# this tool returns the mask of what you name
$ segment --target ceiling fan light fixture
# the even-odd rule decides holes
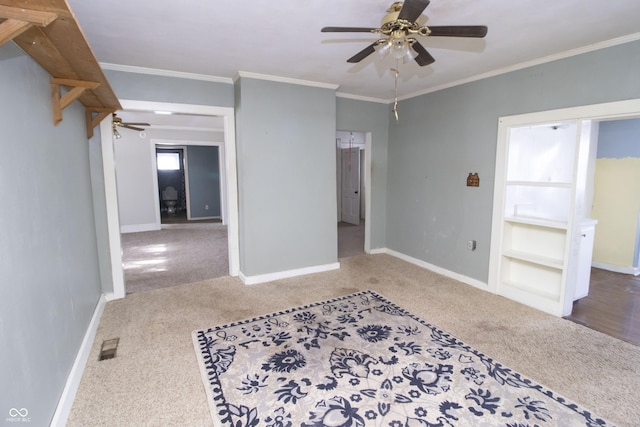
[[[390,51],[392,56],[397,59],[402,59],[406,55],[409,50],[409,43],[403,32],[399,34],[394,34],[391,41],[391,46]]]
[[[375,48],[380,57],[385,57],[389,52],[392,46],[392,42],[391,39],[387,39],[382,42],[378,44]]]
[[[409,45],[406,53],[403,57],[403,63],[406,64],[411,62],[414,61],[418,54],[412,47],[413,46]]]
[[[116,130],[114,126],[113,132],[114,136],[116,139],[120,139],[122,138],[121,134],[117,131],[117,128]]]

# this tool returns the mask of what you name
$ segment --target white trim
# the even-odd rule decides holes
[[[225,130],[221,127],[209,127],[187,126],[163,125],[155,125],[153,124],[149,126],[146,129],[165,130],[191,131],[204,132],[222,132]]]
[[[499,289],[502,253],[503,211],[505,192],[506,171],[507,141],[508,132],[511,127],[533,125],[563,121],[606,120],[636,117],[640,116],[640,99],[627,100],[544,111],[528,113],[499,117],[497,138],[492,217],[491,239],[489,261],[489,291],[502,294],[503,290]],[[564,312],[568,311],[573,300],[569,297],[564,297],[564,306],[560,309]],[[580,218],[575,218],[575,211],[572,207],[573,216],[568,218],[569,226],[568,238],[571,236],[571,224]],[[539,306],[527,304],[536,308],[549,312],[549,311]],[[563,287],[562,295],[571,294],[572,291],[565,292]],[[518,302],[528,303],[520,298]],[[562,313],[551,313],[555,315],[562,315]],[[567,268],[574,268],[573,264]]]
[[[339,85],[335,84],[312,81],[292,78],[269,75],[243,71],[238,71],[238,73],[234,76],[233,81],[237,81],[240,77],[284,83],[315,87],[337,90]]]
[[[586,53],[627,43],[640,40],[640,33],[636,33],[620,37],[578,48],[558,53],[544,57],[516,64],[469,77],[440,85],[399,97],[398,100],[404,100],[445,89],[511,72],[559,60]]]
[[[371,199],[372,195],[371,187],[372,151],[372,132],[365,132],[364,165],[365,169],[364,173],[365,189],[365,219],[364,249],[365,253],[371,253],[371,246],[370,242],[371,238]]]
[[[239,234],[238,191],[235,126],[235,108],[204,105],[171,103],[135,100],[121,100],[119,100],[124,110],[137,111],[153,111],[158,110],[189,114],[220,116],[224,119],[224,148],[226,199],[222,197],[223,221],[227,226],[228,242],[229,272],[230,276],[239,276]],[[118,228],[118,238],[117,245],[112,243],[110,251],[119,253],[120,271],[122,271],[121,247]],[[104,170],[110,169],[115,176],[115,164],[112,154],[110,160],[104,162]],[[117,195],[115,201],[111,199],[111,207],[115,206],[117,213]],[[122,279],[122,297],[124,297],[124,279]],[[111,131],[109,127],[105,132],[111,137]],[[106,206],[110,207],[108,202]]]
[[[233,84],[233,80],[230,78],[215,76],[168,70],[134,66],[100,62],[99,65],[105,70],[109,70],[126,72],[139,74],[154,75],[179,78],[185,79],[215,82],[229,84]]]
[[[155,223],[155,227],[153,230],[161,230],[161,205],[159,191],[158,175],[157,164],[157,153],[156,146],[153,142],[153,139],[149,139],[149,144],[151,159],[152,170],[151,171],[151,180],[153,188],[153,192],[154,204],[156,208],[154,217]],[[151,230],[141,230],[144,231],[153,231]]]
[[[370,102],[386,104],[387,104],[394,102],[387,99],[374,98],[372,97],[357,95],[340,92],[336,92],[336,97],[356,100]]]
[[[410,263],[461,282],[483,290],[488,291],[488,284],[478,280],[437,266],[416,258],[404,254],[387,248],[379,250],[376,250],[376,253],[385,253]]]
[[[399,101],[408,99],[460,85],[531,67],[558,60],[635,41],[640,40],[640,32],[569,50],[544,57],[516,64],[440,85],[398,97]],[[243,77],[287,83],[328,88],[338,90],[339,84],[323,83],[284,77],[275,76],[249,72],[239,71],[231,78],[158,69],[100,62],[101,67],[106,70],[110,70],[144,74],[166,76],[187,79],[208,81],[229,84],[233,84],[239,77]],[[382,99],[340,92],[336,92],[336,97],[388,104],[392,103],[393,99]]]
[[[187,214],[187,220],[191,220],[191,205],[190,186],[188,166],[188,150],[186,146],[181,147],[183,155],[183,171],[185,183],[185,200],[186,206],[185,206]]]
[[[49,426],[58,427],[62,427],[66,425],[85,367],[90,354],[91,350],[102,314],[107,301],[103,294],[98,301],[82,342],[75,359],[68,377],[51,422]]]
[[[116,173],[115,168],[114,145],[112,127],[113,124],[111,115],[100,123],[101,142],[105,196],[109,250],[111,266],[112,290],[113,299],[124,298],[125,294],[124,274],[123,265],[121,243],[120,226],[118,206]]]
[[[156,145],[175,146],[185,147],[183,146],[216,146],[220,147],[224,146],[224,141],[208,141],[210,140],[203,141],[199,141],[179,139],[158,139],[154,138],[150,140]],[[223,129],[220,130],[223,132]]]
[[[158,223],[147,223],[144,224],[121,225],[120,232],[123,234],[141,232],[152,231],[156,231],[162,229]]]
[[[385,248],[374,248],[376,249],[372,249],[367,253],[372,254],[387,254],[388,252],[389,251]]]
[[[640,274],[640,268],[636,267],[628,267],[620,266],[604,263],[594,261],[592,264],[593,267],[614,272],[633,275],[636,276]]]
[[[251,285],[268,282],[276,280],[316,273],[339,269],[341,263],[337,262],[328,264],[309,267],[278,272],[252,276],[246,276],[240,271],[239,277],[245,285]]]

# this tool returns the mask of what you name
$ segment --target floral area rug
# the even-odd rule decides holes
[[[390,427],[495,426],[523,427],[546,426],[607,426],[606,422],[588,411],[515,372],[371,291],[355,294],[205,330],[193,331],[193,338],[214,423],[218,426],[310,427],[315,426],[386,426]]]

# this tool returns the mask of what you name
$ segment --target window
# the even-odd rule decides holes
[[[169,152],[165,153],[161,152],[156,153],[157,159],[157,170],[180,170],[180,158],[179,153]]]

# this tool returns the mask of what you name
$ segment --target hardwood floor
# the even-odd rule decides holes
[[[566,318],[575,322],[636,345],[640,346],[640,277],[592,268],[589,295],[575,302],[572,314]]]

